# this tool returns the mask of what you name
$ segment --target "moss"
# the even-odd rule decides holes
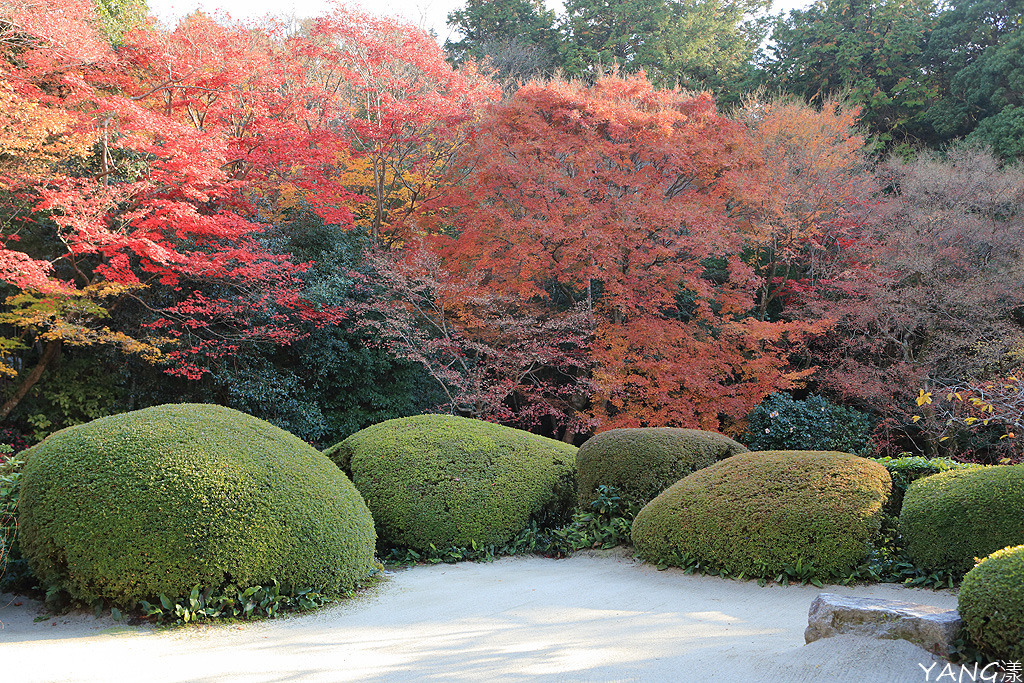
[[[958,597],[959,611],[973,643],[994,659],[1005,661],[1024,661],[1024,544],[999,550],[986,557],[965,576]]]
[[[1024,465],[984,467],[943,472],[917,480],[911,485],[906,494],[900,520],[900,529],[909,555],[914,564],[925,570],[946,570],[962,575],[973,567],[975,560],[1005,547],[1024,543]]]
[[[584,508],[594,499],[598,485],[612,486],[627,502],[641,507],[664,490],[690,473],[730,456],[749,451],[745,446],[721,434],[693,429],[665,428],[624,428],[602,432],[584,443],[577,456],[577,468],[579,480],[578,504]]]
[[[183,596],[195,585],[212,588],[266,584],[276,579],[285,586],[311,588],[332,595],[348,590],[374,571],[375,530],[368,509],[349,480],[328,459],[291,434],[251,416],[218,406],[182,404],[160,406],[100,419],[53,434],[28,454],[20,502],[21,547],[35,575],[48,587],[66,590],[74,598],[88,603],[100,598],[125,606],[157,595]]]
[[[425,415],[385,421],[356,433],[324,452],[351,473],[354,484],[364,496],[376,522],[378,534],[383,545],[418,549],[458,547],[506,542],[536,519],[541,525],[555,525],[568,519],[575,497],[575,447],[526,432],[473,419],[444,415]]]
[[[738,454],[687,476],[644,506],[633,523],[632,539],[641,558],[662,564],[678,564],[680,557],[735,574],[762,577],[773,577],[798,562],[804,567],[812,566],[819,577],[837,575],[856,566],[868,555],[870,538],[878,531],[883,503],[892,486],[886,469],[877,463],[848,454],[834,452],[774,451]]]

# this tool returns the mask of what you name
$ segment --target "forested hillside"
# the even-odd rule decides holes
[[[1024,169],[1024,0],[825,0],[770,22],[766,0],[702,0],[696,3],[568,0],[561,15],[528,0],[471,0],[449,17],[461,38],[443,45],[415,26],[346,9],[306,22],[221,23],[196,12],[170,31],[155,24],[141,0],[0,0],[0,441],[20,449],[58,429],[106,415],[168,402],[220,403],[260,417],[322,446],[384,419],[435,411],[477,417],[579,443],[596,432],[626,425],[698,427],[795,448],[818,432],[852,429],[841,450],[941,454],[991,462],[1021,456],[1024,338]]]

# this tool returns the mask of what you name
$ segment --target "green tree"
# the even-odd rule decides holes
[[[578,77],[595,75],[595,65],[614,63],[628,71],[645,70],[653,83],[669,87],[678,84],[689,89],[709,89],[733,101],[746,74],[758,45],[766,35],[767,27],[764,12],[771,6],[771,0],[658,0],[654,3],[635,0],[567,0],[562,26],[563,39],[562,50],[566,73]]]
[[[767,11],[771,5],[771,0],[683,0],[669,3],[670,17],[660,37],[659,54],[660,63],[649,65],[653,78],[668,87],[677,82],[688,89],[708,89],[716,93],[718,102],[735,102],[749,79],[753,59],[758,46],[766,36],[769,28]]]
[[[806,10],[795,10],[776,24],[766,72],[772,85],[814,101],[847,93],[851,103],[862,107],[860,121],[875,135],[880,145],[890,147],[929,138],[928,127],[922,125],[922,118],[928,106],[933,85],[923,70],[923,54],[929,32],[935,21],[935,0],[819,0]]]
[[[658,61],[660,39],[669,20],[669,6],[666,0],[567,0],[564,5],[564,15],[562,19],[562,62],[567,75],[593,78],[598,75],[594,70],[600,65],[606,67],[616,64],[627,71],[636,71]]]
[[[935,29],[931,32],[924,55],[926,65],[937,86],[937,99],[927,111],[927,119],[940,142],[969,134],[972,141],[988,145],[1004,159],[1024,156],[1024,53],[1024,0],[958,0],[939,15]]]
[[[525,80],[533,76],[548,72],[555,67],[558,48],[558,36],[555,26],[555,13],[545,8],[541,0],[466,0],[466,5],[449,13],[447,23],[460,34],[461,40],[446,40],[445,48],[453,62],[458,64],[470,59],[488,63],[502,80]]]
[[[94,0],[99,28],[108,40],[115,45],[120,44],[125,34],[133,28],[144,23],[149,11],[147,0]]]

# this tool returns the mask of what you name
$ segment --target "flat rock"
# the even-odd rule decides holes
[[[806,643],[840,634],[851,634],[886,639],[902,639],[918,645],[935,654],[948,655],[960,630],[961,622],[958,612],[910,602],[822,593],[813,602],[810,608],[805,638]]]

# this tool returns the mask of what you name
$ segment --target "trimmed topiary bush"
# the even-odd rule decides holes
[[[887,470],[878,463],[840,452],[776,451],[739,454],[692,473],[659,495],[640,511],[633,524],[632,539],[639,556],[653,563],[679,565],[684,561],[733,574],[768,578],[784,573],[791,567],[811,568],[818,578],[839,575],[853,568],[868,556],[869,541],[879,528],[882,505],[892,486]]]
[[[886,503],[884,511],[897,518],[900,514],[905,494],[910,485],[918,479],[941,472],[958,469],[967,469],[979,467],[980,465],[958,462],[948,458],[926,458],[905,453],[896,458],[887,457],[873,458],[889,471],[893,484],[892,494]]]
[[[1006,661],[1024,661],[1024,544],[999,550],[985,558],[966,574],[958,595],[958,610],[974,645],[995,659]]]
[[[346,476],[326,458],[293,435],[253,417],[221,406],[183,404],[160,406],[104,418],[59,431],[27,452],[19,502],[20,544],[33,572],[46,588],[64,590],[74,599],[88,603],[100,599],[126,606],[161,595],[186,596],[195,585],[214,590],[230,585],[240,588],[278,581],[290,589],[311,588],[331,596],[349,589],[375,572],[373,522],[363,501]]]
[[[1024,543],[1024,465],[984,467],[947,471],[920,479],[911,484],[904,499],[899,526],[909,557],[917,567],[931,571],[947,570],[961,576],[974,566],[975,560],[1002,548]]]
[[[360,431],[324,452],[352,477],[373,515],[383,545],[423,550],[506,542],[534,520],[543,525],[557,525],[569,519],[575,498],[575,446],[518,430],[473,419],[447,415],[424,415],[385,421]]]
[[[585,442],[576,456],[579,489],[578,500],[580,507],[586,507],[595,498],[599,486],[611,486],[629,504],[641,507],[667,488],[687,475],[730,456],[749,451],[745,446],[721,434],[700,430],[663,427],[665,428],[630,428],[614,429],[600,433]]]

